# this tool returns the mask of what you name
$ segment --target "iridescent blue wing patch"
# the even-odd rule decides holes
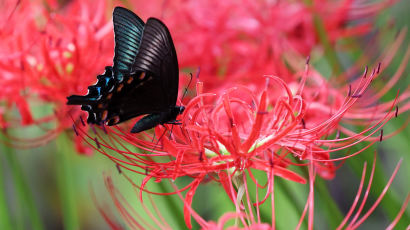
[[[129,10],[121,7],[116,7],[113,12],[113,19],[114,33],[115,45],[113,65],[114,76],[117,82],[121,82],[124,80],[124,76],[126,77],[130,75],[132,66],[135,60],[138,53],[141,41],[144,28],[144,22],[135,14]]]

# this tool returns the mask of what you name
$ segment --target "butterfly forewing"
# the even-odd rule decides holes
[[[165,25],[160,20],[153,18],[149,18],[144,29],[144,36],[136,59],[133,68],[137,71],[141,71],[151,73],[159,85],[160,89],[159,91],[155,91],[155,93],[161,94],[162,100],[158,101],[161,107],[165,109],[169,108],[171,106],[175,106],[178,93],[179,73],[177,57],[174,45],[170,33]]]

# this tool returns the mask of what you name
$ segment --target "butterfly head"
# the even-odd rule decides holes
[[[184,112],[185,108],[184,106],[177,106],[175,107],[179,109],[178,114],[182,114]]]
[[[172,122],[176,121],[177,116],[183,113],[185,109],[185,107],[183,106],[176,106],[172,107],[167,111],[162,112],[163,116],[161,119],[163,120],[159,123],[165,123]]]

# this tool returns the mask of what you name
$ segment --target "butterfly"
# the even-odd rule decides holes
[[[146,115],[133,126],[131,133],[136,133],[150,129],[160,124],[179,124],[175,118],[185,110],[184,106],[176,106],[178,92],[179,74],[178,62],[175,48],[169,31],[165,24],[156,18],[149,18],[146,23],[130,10],[120,7],[116,7],[113,12],[114,39],[115,43],[113,66],[107,66],[103,74],[97,76],[97,83],[88,87],[88,92],[85,96],[73,95],[67,97],[69,105],[81,105],[81,109],[88,112],[87,124],[105,124],[111,126],[141,115]]]

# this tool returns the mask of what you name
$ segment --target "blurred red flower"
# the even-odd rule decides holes
[[[337,41],[344,38],[367,34],[372,29],[372,17],[395,1],[365,2],[358,3],[350,0],[328,1],[316,0],[309,3],[297,1],[271,1],[267,0],[255,1],[248,0],[240,1],[196,0],[160,1],[154,1],[147,5],[145,1],[134,0],[132,2],[137,13],[154,15],[161,18],[170,29],[176,45],[180,66],[188,70],[199,67],[201,68],[201,78],[206,84],[206,91],[216,92],[218,87],[223,89],[226,82],[232,83],[253,84],[263,85],[263,80],[257,76],[268,74],[280,75],[285,81],[292,80],[290,71],[286,64],[287,58],[293,53],[306,57],[311,54],[314,48],[323,45],[322,37],[327,37],[328,42],[332,45]],[[318,21],[324,25],[317,25]],[[318,31],[322,27],[323,31]]]
[[[21,125],[30,125],[55,124],[55,128],[46,131],[42,136],[25,140],[16,138],[18,148],[40,145],[47,141],[52,139],[62,131],[72,125],[72,119],[68,114],[69,110],[73,118],[78,118],[80,109],[66,106],[66,99],[67,95],[84,92],[89,84],[95,80],[96,76],[104,70],[104,66],[112,64],[113,49],[112,22],[106,15],[107,9],[104,1],[72,1],[65,5],[60,5],[55,2],[46,5],[41,1],[22,1],[5,4],[11,9],[6,22],[2,34],[4,42],[0,48],[0,55],[5,58],[0,59],[0,69],[3,87],[0,98],[8,103],[8,107],[15,104],[21,113]],[[40,106],[52,105],[52,110],[48,111],[48,115],[38,118],[34,118],[28,104],[38,102]],[[13,126],[19,123],[8,118],[4,126]],[[77,140],[77,147],[85,151]]]
[[[27,53],[33,44],[39,37],[39,29],[36,23],[35,18],[39,15],[41,10],[38,5],[34,4],[19,4],[19,1],[13,2],[10,1],[1,3],[0,12],[4,17],[0,23],[0,38],[2,42],[0,44],[0,79],[3,86],[0,95],[0,99],[6,101],[8,105],[16,104],[22,118],[22,124],[29,124],[33,122],[29,107],[24,95],[24,91],[27,86],[27,82],[24,76],[24,65],[21,59],[24,53]],[[2,129],[6,126],[6,123],[4,120],[1,124]],[[3,108],[0,115],[4,115],[5,111]],[[32,33],[27,33],[27,31],[32,31]]]

